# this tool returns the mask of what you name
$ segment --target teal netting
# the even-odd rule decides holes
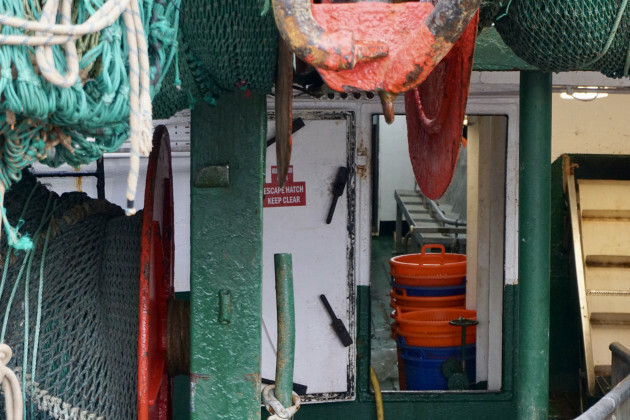
[[[25,405],[25,419],[38,420],[67,419],[135,419],[137,407],[136,377],[137,372],[138,284],[142,213],[127,218],[121,208],[102,200],[93,200],[81,193],[70,193],[59,196],[35,181],[32,176],[25,176],[7,195],[7,212],[11,221],[25,220],[22,229],[31,234],[36,246],[30,251],[15,251],[8,247],[5,238],[1,240],[0,269],[3,273],[0,289],[0,318],[3,322],[0,340],[12,347],[14,355],[9,365],[16,373],[23,389]],[[4,412],[3,399],[0,399],[0,413]]]
[[[22,169],[38,160],[55,167],[63,163],[76,167],[97,160],[106,152],[116,151],[131,136],[134,152],[145,154],[150,142],[150,99],[161,87],[169,70],[177,61],[177,36],[179,28],[179,0],[81,0],[70,3],[70,0],[0,0],[0,158],[0,182],[5,190],[20,179]],[[135,195],[135,182],[131,182],[128,195]],[[143,39],[146,43],[146,54],[138,41]],[[7,233],[15,232],[4,220]],[[139,149],[133,139],[142,139]],[[79,77],[72,79],[75,66]],[[132,158],[132,173],[137,172]],[[54,22],[46,21],[50,13]],[[136,123],[129,120],[135,116]]]
[[[191,0],[182,2],[180,24],[180,42],[179,67],[182,86],[180,90],[173,85],[167,85],[155,99],[153,105],[155,118],[167,118],[182,109],[194,106],[195,101],[201,99],[213,104],[216,97],[227,92],[247,89],[255,93],[265,94],[270,92],[274,80],[277,57],[277,44],[278,34],[272,14],[265,0],[210,1]]]
[[[0,131],[4,138],[19,139],[22,146],[44,151],[46,147],[54,146],[56,151],[39,155],[50,165],[57,166],[64,162],[77,166],[98,159],[103,153],[117,150],[128,137],[129,98],[128,47],[122,17],[114,24],[93,35],[79,38],[80,78],[71,88],[59,87],[47,82],[33,62],[35,48],[31,46],[1,46],[0,51],[0,112],[10,111],[15,114],[15,121],[6,121],[13,119],[11,113],[0,117]],[[151,66],[151,89],[153,94],[161,87],[165,75],[176,57],[179,0],[142,0],[139,4],[148,47]],[[0,4],[0,13],[39,19],[43,0],[2,0]],[[103,0],[74,2],[73,23],[83,22],[104,4]],[[22,165],[19,159],[2,167],[2,181],[18,180]],[[65,69],[64,49],[60,46],[53,46],[53,55],[58,68]],[[25,32],[3,25],[0,34],[23,34]]]
[[[496,27],[506,44],[522,59],[544,71],[598,70],[609,77],[619,78],[628,75],[630,36],[630,14],[627,0],[512,0],[503,2],[504,8],[495,21]]]

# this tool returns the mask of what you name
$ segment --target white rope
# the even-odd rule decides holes
[[[5,402],[5,412],[6,420],[23,420],[23,403],[21,389],[17,378],[14,372],[6,366],[12,357],[12,352],[9,346],[3,343],[0,343],[0,381],[2,384]]]
[[[122,14],[126,29],[129,52],[129,81],[130,85],[129,114],[130,144],[131,142],[130,165],[126,197],[128,202],[126,213],[132,216],[136,211],[134,206],[138,180],[140,157],[149,155],[151,150],[152,110],[150,92],[150,66],[145,36],[137,0],[109,0],[89,18],[81,24],[73,25],[71,19],[72,0],[62,0],[61,13],[59,11],[59,0],[48,0],[45,5],[39,21],[32,21],[17,17],[0,14],[0,27],[7,26],[26,31],[35,31],[35,36],[0,34],[0,45],[27,45],[36,47],[36,60],[43,77],[52,84],[62,87],[71,87],[77,82],[79,73],[79,63],[75,41],[81,36],[97,32],[114,23]],[[54,62],[52,45],[64,44],[67,71],[64,75],[60,74]],[[62,23],[56,24],[58,15]]]

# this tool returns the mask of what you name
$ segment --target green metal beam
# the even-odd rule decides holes
[[[221,97],[214,108],[201,101],[196,102],[191,121],[191,328],[191,420],[225,419],[230,420],[258,419],[260,415],[261,296],[262,270],[262,188],[264,173],[264,146],[266,138],[266,102],[264,94],[247,96],[242,92]],[[221,174],[220,179],[212,181],[211,173]]]
[[[549,360],[549,326],[550,212],[551,166],[551,95],[552,79],[550,73],[526,71],[521,73],[520,90],[519,219],[519,377],[517,397],[517,414],[519,419],[541,420],[548,418]]]

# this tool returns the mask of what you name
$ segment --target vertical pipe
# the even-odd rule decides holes
[[[518,419],[548,419],[549,362],[549,328],[550,210],[551,146],[551,74],[532,71],[522,71],[520,81],[519,221],[519,380],[517,402]]]
[[[288,407],[292,405],[292,397],[294,362],[295,335],[294,300],[293,284],[292,261],[292,254],[274,254],[277,315],[277,354],[275,384],[275,395],[278,400],[284,407]]]
[[[97,162],[96,179],[97,177],[97,198],[103,200],[105,199],[105,184],[104,163],[104,159],[102,156]]]

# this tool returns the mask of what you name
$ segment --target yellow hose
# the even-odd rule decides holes
[[[385,420],[384,411],[382,396],[379,382],[374,369],[370,365],[370,380],[374,391],[377,416],[377,420]]]

